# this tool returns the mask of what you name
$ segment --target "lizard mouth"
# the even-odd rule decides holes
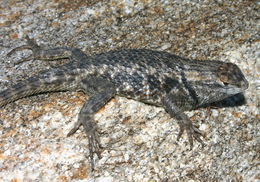
[[[239,87],[228,84],[225,84],[225,86],[222,90],[222,92],[230,95],[234,95],[240,93],[244,91],[248,88],[248,83],[245,83],[243,86]]]
[[[239,93],[245,91],[249,86],[249,84],[247,80],[243,77],[244,78],[240,78],[240,80],[235,82],[235,81],[230,82],[228,81],[222,80],[223,88],[223,90],[222,91],[229,94],[236,93],[234,94]]]

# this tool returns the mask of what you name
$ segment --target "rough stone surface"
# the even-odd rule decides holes
[[[30,51],[18,52],[10,57],[5,56],[12,48],[25,44],[25,35],[35,38],[39,44],[55,47],[60,46],[69,46],[81,48],[85,53],[90,55],[110,50],[125,48],[145,48],[167,51],[185,57],[201,59],[218,59],[235,63],[242,69],[250,84],[250,88],[245,92],[246,104],[234,107],[212,108],[208,110],[204,108],[187,113],[206,135],[205,142],[207,146],[203,148],[197,143],[191,152],[186,137],[177,142],[178,125],[163,109],[147,105],[131,100],[119,97],[112,100],[96,114],[101,140],[101,144],[105,147],[100,160],[96,159],[96,170],[91,173],[87,156],[88,152],[86,136],[82,130],[71,137],[65,137],[76,120],[80,108],[88,97],[81,93],[58,93],[46,94],[23,99],[8,105],[0,110],[0,181],[66,181],[183,181],[260,181],[259,160],[260,147],[259,126],[260,73],[259,14],[259,2],[244,0],[232,1],[200,1],[178,0],[174,1],[166,0],[113,0],[109,1],[99,0],[84,1],[80,0],[72,1],[23,0],[1,0],[0,5],[0,91],[11,85],[44,69],[54,67],[69,60],[46,62],[34,60],[17,65],[13,63],[29,55]]]

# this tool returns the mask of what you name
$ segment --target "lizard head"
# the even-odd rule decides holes
[[[186,90],[187,94],[192,97],[194,101],[198,103],[198,105],[211,103],[213,102],[222,100],[230,96],[235,95],[242,92],[247,89],[249,85],[241,70],[240,70],[238,66],[232,63],[227,63],[220,61],[199,61],[195,62],[193,61],[194,64],[189,63],[190,65],[187,70],[185,70],[183,75],[181,79],[183,84],[184,90]]]
[[[249,85],[248,82],[241,71],[237,65],[230,63],[224,63],[218,67],[217,73],[217,77],[220,84],[223,84],[223,89],[222,91],[228,94],[232,94],[231,95],[239,93],[247,89]]]

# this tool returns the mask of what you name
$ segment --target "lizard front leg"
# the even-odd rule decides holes
[[[178,135],[177,140],[179,140],[185,130],[187,132],[188,138],[190,145],[191,150],[193,146],[193,139],[197,140],[199,142],[204,146],[204,144],[200,137],[202,136],[202,134],[200,130],[193,125],[191,121],[188,117],[176,104],[172,95],[170,94],[168,94],[163,100],[163,104],[165,109],[170,115],[172,117],[177,119],[180,130]]]
[[[68,58],[73,60],[75,61],[79,61],[79,60],[87,57],[80,49],[67,47],[58,47],[50,49],[45,49],[37,44],[35,40],[33,39],[31,39],[27,36],[26,35],[27,44],[13,49],[6,55],[9,56],[15,52],[21,50],[28,49],[32,51],[32,55],[28,56],[29,57],[24,58],[14,64],[18,64],[34,59],[49,61],[56,60],[64,58]]]
[[[83,126],[88,138],[89,145],[90,161],[92,170],[94,170],[94,153],[96,153],[100,159],[100,147],[99,140],[96,129],[97,129],[96,122],[95,124],[94,118],[94,114],[110,100],[115,94],[115,90],[112,84],[105,80],[97,78],[89,77],[89,78],[82,81],[82,87],[87,93],[92,92],[90,93],[96,92],[86,101],[81,110],[79,114],[77,123],[74,126],[68,134],[68,136],[69,136],[76,132],[78,128],[82,125],[84,125]]]

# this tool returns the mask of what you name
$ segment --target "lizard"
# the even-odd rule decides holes
[[[115,96],[120,96],[136,100],[145,103],[164,108],[171,118],[176,120],[180,129],[177,138],[177,142],[185,131],[187,134],[191,150],[193,146],[193,140],[200,142],[203,147],[202,133],[198,128],[194,126],[189,118],[184,112],[195,109],[203,105],[222,100],[233,95],[243,92],[248,88],[249,84],[239,67],[235,64],[216,60],[195,60],[181,57],[167,52],[145,49],[126,49],[114,50],[90,56],[86,55],[84,52],[77,48],[67,47],[45,48],[38,45],[35,40],[26,36],[27,44],[13,49],[7,54],[9,56],[18,50],[28,49],[33,52],[30,56],[21,60],[19,63],[33,59],[44,60],[58,60],[64,58],[70,59],[69,63],[64,64],[55,68],[42,71],[37,75],[26,79],[0,92],[0,108],[10,103],[22,98],[41,93],[63,91],[81,91],[90,96],[79,111],[78,120],[68,134],[69,136],[76,132],[82,124],[87,135],[89,152],[89,157],[92,170],[94,170],[94,155],[96,154],[100,159],[100,152],[101,148],[97,131],[97,124],[94,120],[94,116],[96,112]]]

